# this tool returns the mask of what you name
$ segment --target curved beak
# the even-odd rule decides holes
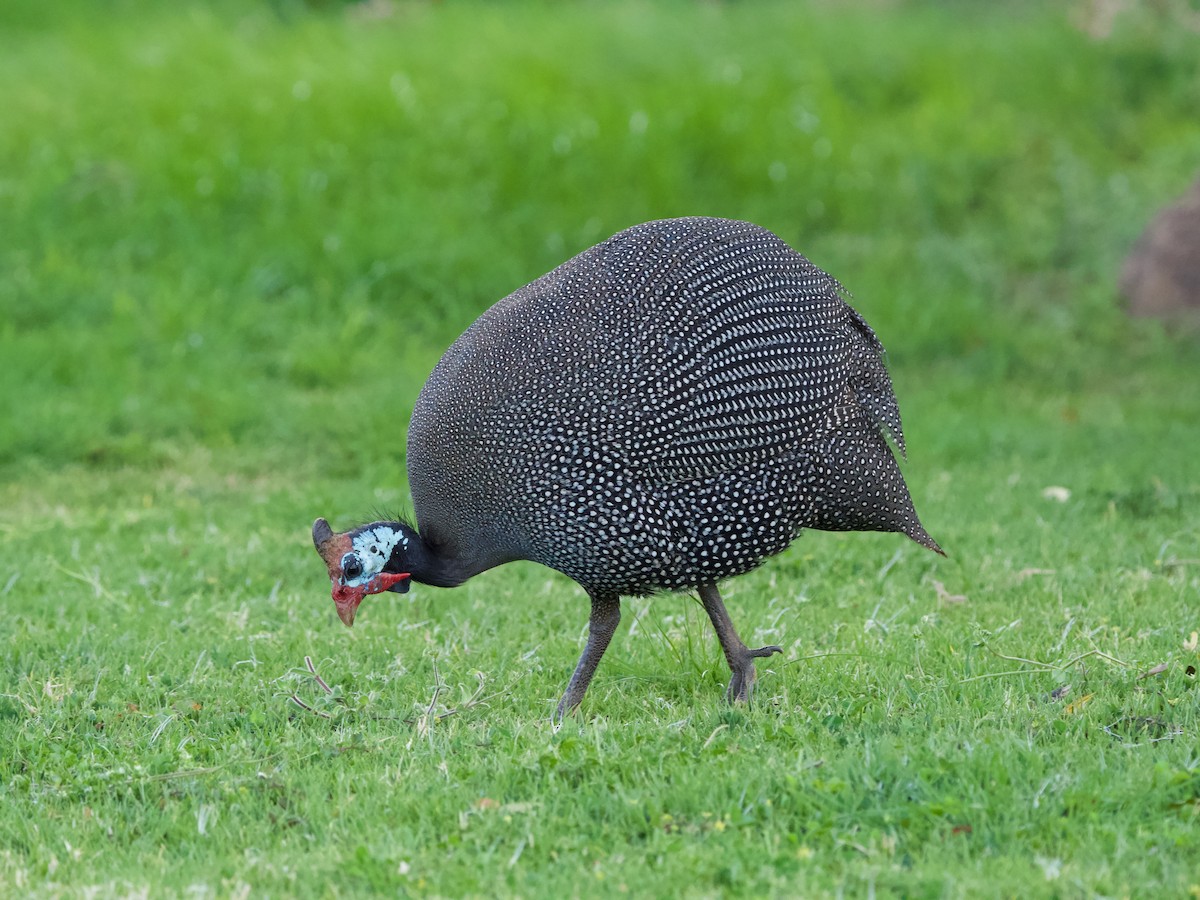
[[[361,602],[361,597],[347,602],[344,602],[335,600],[337,615],[347,627],[352,627],[354,622],[358,606]]]

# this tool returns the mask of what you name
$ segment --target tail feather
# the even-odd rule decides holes
[[[918,544],[935,552],[944,557],[948,556],[945,552],[931,536],[926,531],[919,521],[914,518],[913,522],[910,527],[906,529],[905,534]]]
[[[864,411],[886,440],[890,440],[898,448],[901,458],[906,458],[906,450],[899,408],[892,384],[884,362],[884,348],[873,330],[858,312],[847,305],[851,323],[859,338],[855,346],[854,370],[851,381],[856,398]]]

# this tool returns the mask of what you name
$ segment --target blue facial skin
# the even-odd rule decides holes
[[[343,572],[342,583],[348,587],[363,587],[369,584],[383,569],[397,545],[407,548],[408,538],[400,531],[386,526],[377,526],[363,531],[352,539],[354,550],[345,554],[340,563]],[[407,593],[410,581],[406,580],[390,586],[388,590],[399,593]],[[359,574],[351,576],[354,571]]]

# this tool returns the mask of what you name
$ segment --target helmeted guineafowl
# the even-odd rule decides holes
[[[418,397],[410,425],[407,462],[416,522],[376,522],[336,534],[323,518],[313,525],[313,540],[327,566],[339,615],[348,626],[365,594],[408,590],[409,579],[448,588],[505,561],[532,560],[562,572],[583,586],[591,598],[590,636],[556,714],[578,705],[620,620],[620,596],[696,587],[732,670],[729,698],[746,700],[756,675],[752,659],[781,651],[777,646],[749,649],[739,637],[718,594],[717,580],[747,572],[788,546],[802,529],[899,531],[929,549],[942,552],[920,523],[887,439],[905,451],[899,411],[875,332],[843,299],[840,285],[773,234],[750,223],[686,217],[635,226],[582,253],[491,307],[446,351]]]

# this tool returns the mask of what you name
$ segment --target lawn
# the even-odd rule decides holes
[[[1200,896],[1200,344],[1194,331],[1127,319],[1114,288],[1121,260],[1147,220],[1194,179],[1200,146],[1198,38],[1168,4],[1122,12],[1107,36],[1082,5],[560,3],[14,3],[0,12],[0,638],[0,895],[264,897],[447,896]],[[757,571],[723,586],[746,642],[782,644],[785,654],[762,661],[755,704],[731,709],[722,700],[728,671],[701,606],[686,594],[633,600],[580,712],[555,731],[549,717],[584,643],[588,600],[568,579],[528,563],[499,568],[449,592],[427,587],[367,599],[352,631],[340,625],[308,529],[318,514],[340,529],[407,502],[403,441],[414,398],[441,351],[488,305],[586,247],[638,221],[695,213],[751,220],[770,228],[843,282],[887,346],[910,452],[904,475],[944,560],[895,535],[809,533]]]

